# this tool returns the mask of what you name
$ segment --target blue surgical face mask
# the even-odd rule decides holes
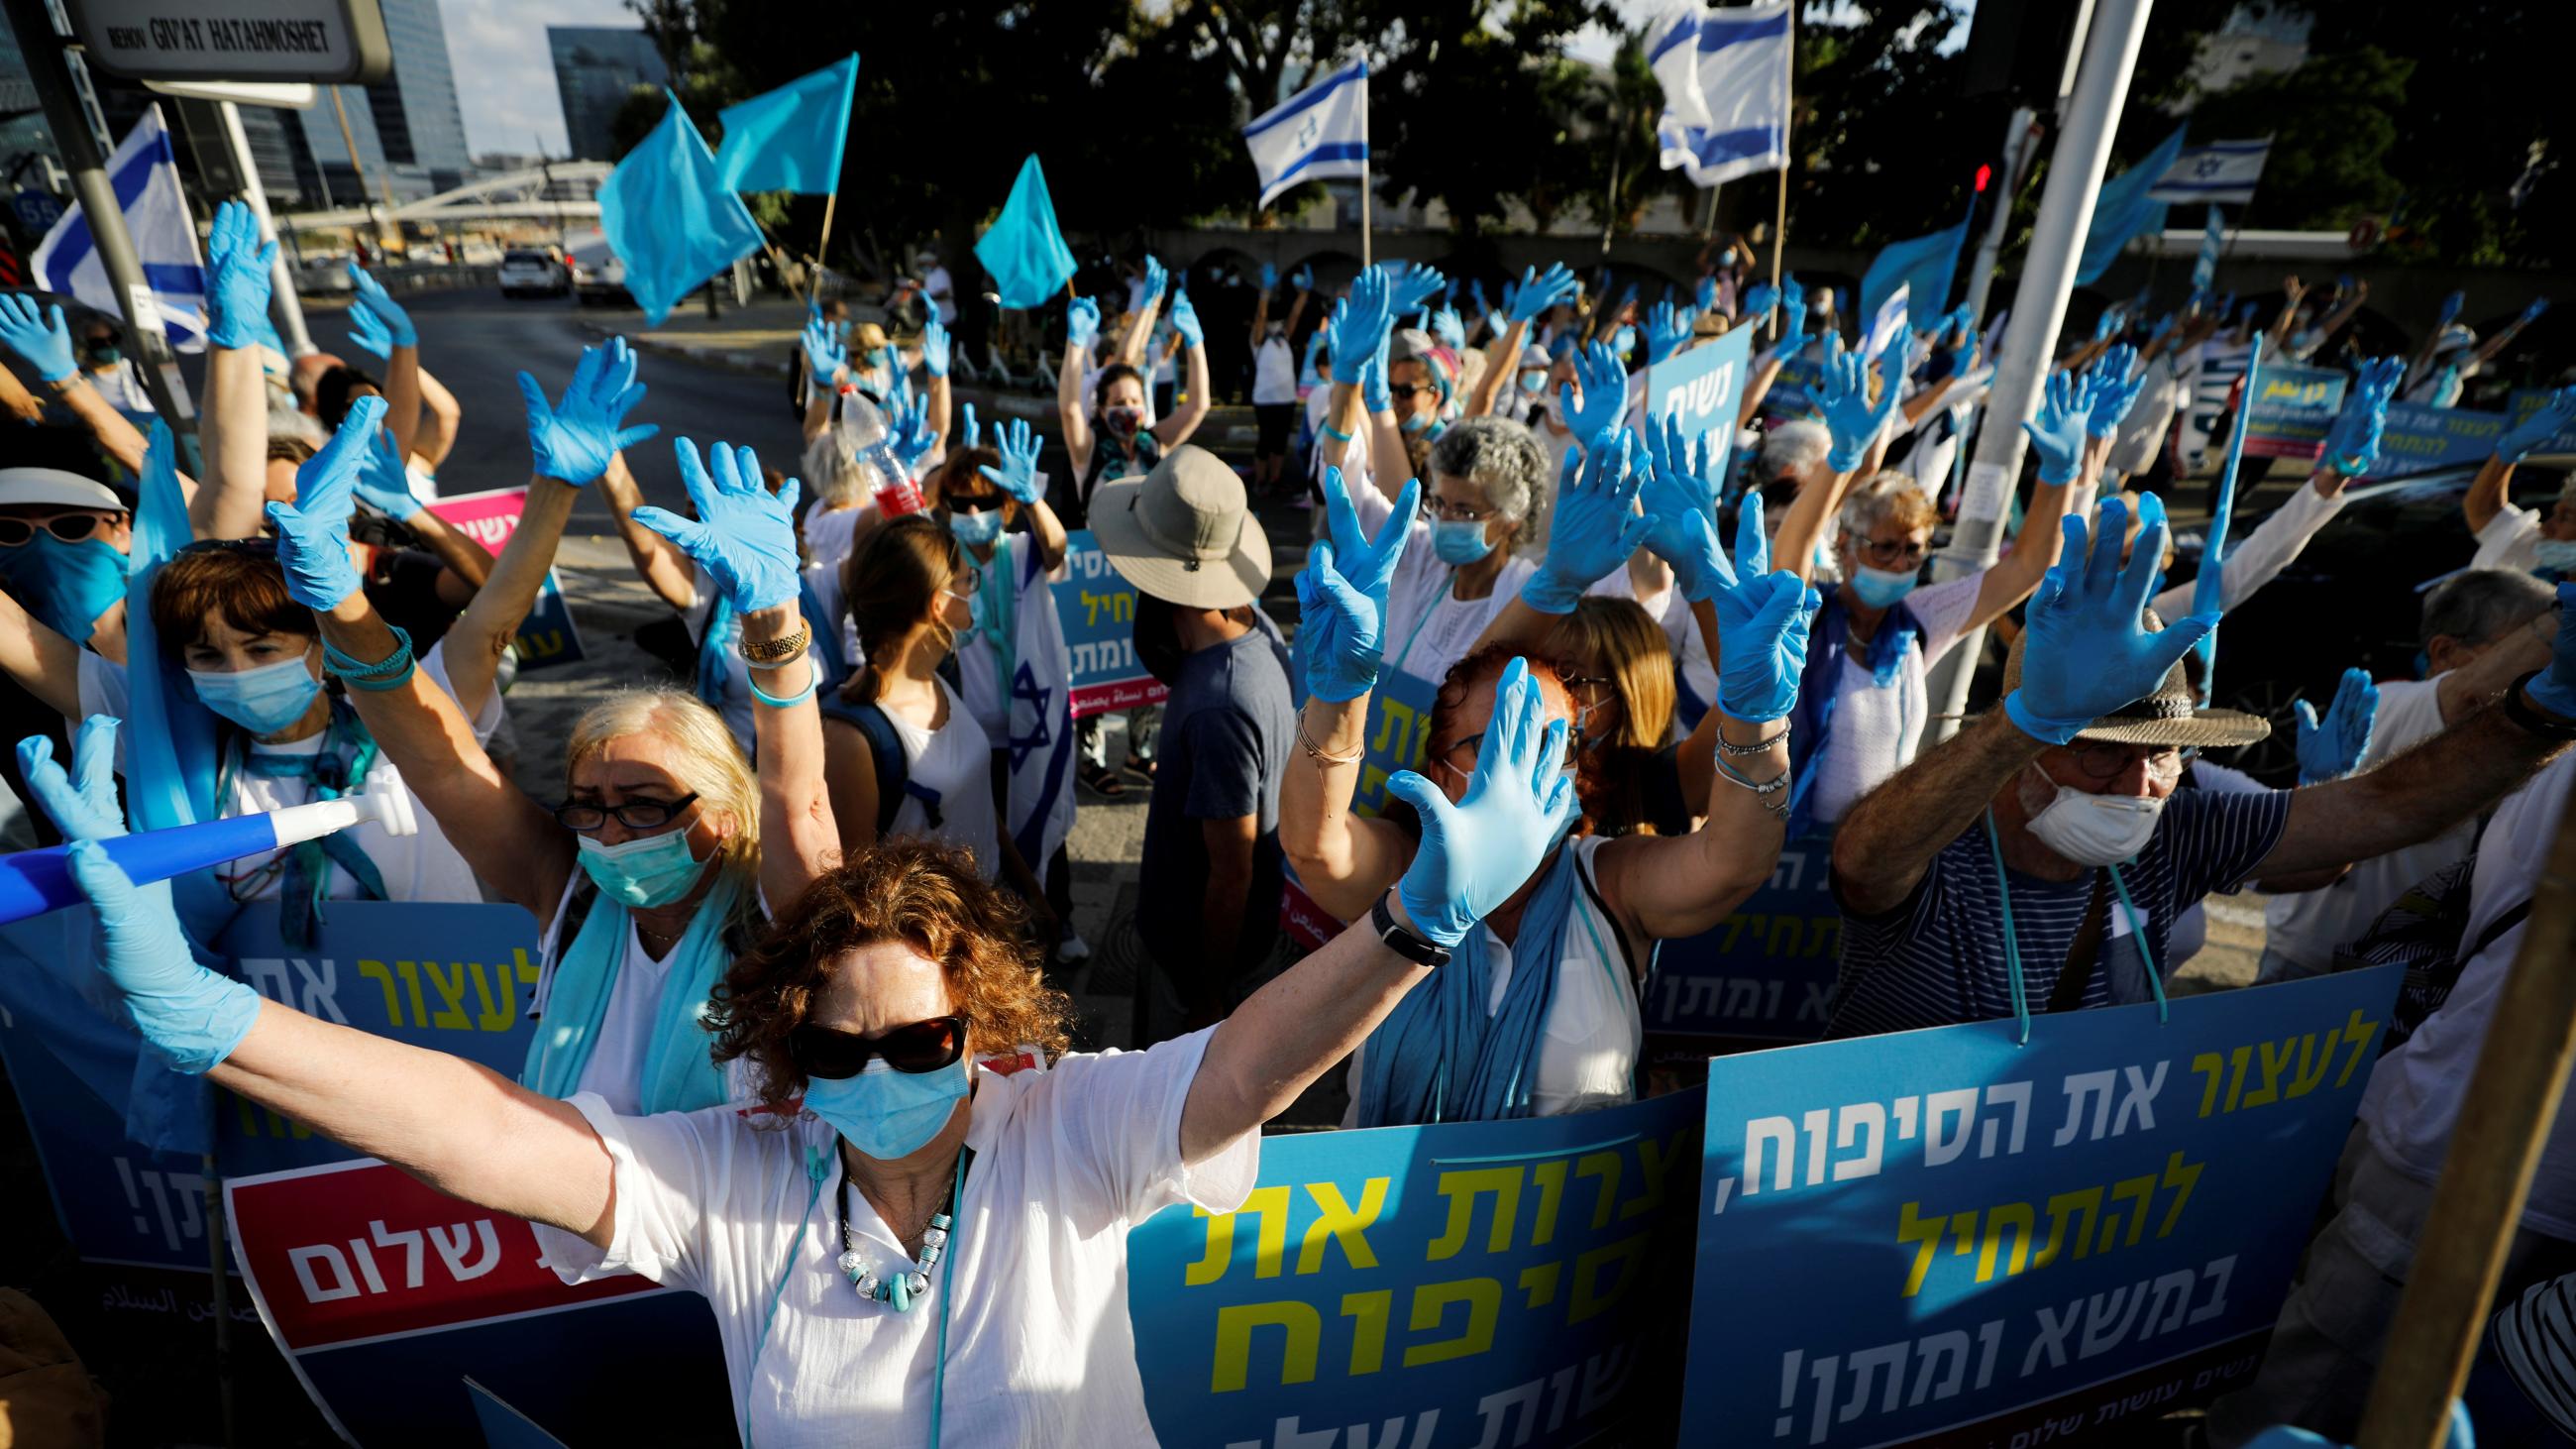
[[[587,835],[577,835],[579,864],[601,890],[629,908],[653,908],[680,900],[696,883],[707,865],[691,854],[685,826],[610,846]]]
[[[962,1054],[957,1063],[926,1073],[900,1073],[881,1060],[871,1062],[856,1077],[809,1081],[803,1103],[865,1157],[888,1162],[915,1154],[934,1139],[953,1116],[957,1103],[968,1094],[971,1065]]]
[[[213,712],[258,736],[274,735],[305,715],[322,686],[310,669],[304,655],[290,659],[238,672],[186,671],[201,703]]]
[[[1916,587],[1919,575],[1910,572],[1902,573],[1874,568],[1866,565],[1856,565],[1848,580],[1857,599],[1867,607],[1881,609],[1891,607],[1905,597]]]
[[[2536,564],[2539,569],[2552,571],[2562,576],[2576,576],[2576,540],[2544,539],[2536,540]]]
[[[1002,534],[1003,510],[997,507],[976,511],[951,510],[948,517],[948,526],[953,536],[962,544],[975,547],[990,547]]]
[[[1440,519],[1434,521],[1432,533],[1433,552],[1439,561],[1453,568],[1473,564],[1487,555],[1494,545],[1486,538],[1484,522]]]
[[[1536,395],[1542,393],[1545,387],[1547,375],[1545,370],[1532,369],[1520,372],[1517,377],[1517,388],[1524,394]]]
[[[127,558],[97,536],[68,543],[39,526],[26,546],[0,550],[0,577],[28,611],[56,632],[78,644],[89,641],[97,617],[125,595]]]
[[[1636,343],[1636,329],[1632,326],[1623,326],[1613,335],[1612,346],[1614,352],[1624,357],[1633,351]]]

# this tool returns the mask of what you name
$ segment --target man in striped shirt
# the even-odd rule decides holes
[[[2217,620],[2200,614],[2158,631],[2146,603],[2166,541],[2160,503],[2140,500],[2147,526],[2127,568],[2119,562],[2127,509],[2106,500],[2089,540],[2083,519],[2066,518],[2067,548],[2031,603],[2028,630],[2007,666],[2005,708],[1989,712],[1891,778],[1847,813],[1833,845],[1832,885],[1847,922],[1829,1035],[1854,1036],[2149,999],[2160,993],[2171,921],[2203,895],[2255,878],[2309,877],[2424,840],[2501,797],[2576,736],[2576,634],[2561,623],[2550,664],[2420,747],[2371,771],[2296,791],[2175,794],[2186,748],[2246,743],[2268,733],[2268,723],[2236,712],[2195,709],[2179,659]]]

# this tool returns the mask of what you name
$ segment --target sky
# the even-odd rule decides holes
[[[526,154],[541,145],[547,155],[562,156],[569,147],[544,30],[550,25],[598,25],[637,28],[638,19],[617,0],[441,0],[451,62],[470,153]]]

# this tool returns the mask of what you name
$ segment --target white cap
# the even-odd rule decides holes
[[[41,467],[0,468],[0,506],[54,506],[74,508],[95,508],[118,512],[129,511],[128,504],[106,485],[64,470]]]

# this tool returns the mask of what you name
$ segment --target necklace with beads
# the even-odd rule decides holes
[[[858,1246],[859,1236],[850,1223],[849,1196],[853,1188],[845,1171],[838,1200],[842,1249],[835,1264],[861,1298],[888,1304],[899,1313],[908,1312],[929,1295],[934,1271],[946,1256],[965,1177],[973,1157],[973,1149],[962,1147],[948,1198],[922,1231],[922,1249],[918,1268],[879,1274],[869,1267]]]

